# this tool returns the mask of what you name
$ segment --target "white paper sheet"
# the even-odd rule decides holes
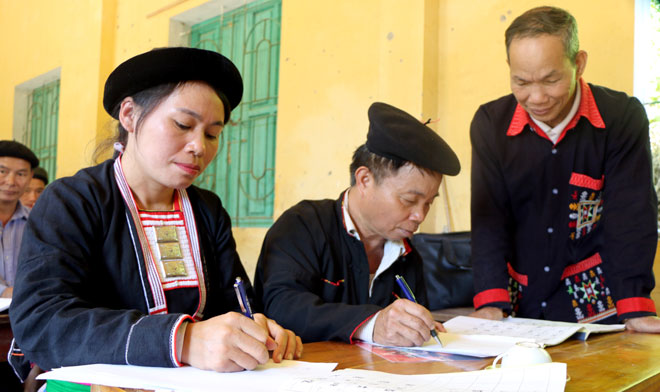
[[[11,303],[11,298],[0,298],[0,311],[4,311],[8,309]]]
[[[523,318],[517,318],[509,317],[503,320],[508,323],[522,324],[529,326],[558,327],[571,327],[579,326],[582,328],[573,336],[581,340],[586,340],[591,333],[605,333],[616,332],[625,330],[625,324],[609,324],[611,325],[584,323],[585,324],[543,320]]]
[[[259,365],[256,370],[231,373],[220,373],[202,370],[190,367],[172,368],[145,367],[137,366],[98,364],[59,368],[40,375],[37,379],[49,379],[73,382],[128,388],[150,389],[160,391],[210,391],[227,390],[274,391],[281,385],[295,377],[320,377],[329,374],[336,367],[337,363],[314,363],[298,361],[282,361],[279,365],[271,361],[263,365]]]
[[[503,336],[481,335],[465,335],[449,333],[437,333],[443,345],[440,345],[432,338],[423,345],[419,347],[406,347],[407,350],[416,350],[465,355],[477,357],[493,357],[505,352],[514,346],[517,342],[526,341],[534,341],[530,339]]]
[[[586,333],[585,338],[591,332],[609,332],[622,330],[626,327],[622,325],[607,326],[592,324],[566,323],[542,320],[518,318],[507,318],[500,321],[482,319],[464,316],[458,316],[448,321],[443,324],[446,330],[451,333],[471,335],[475,334],[486,335],[516,337],[530,339],[548,346],[559,344],[577,333]]]
[[[563,392],[566,384],[566,363],[549,363],[513,369],[498,369],[468,372],[419,375],[398,375],[374,371],[351,369],[346,369],[333,372],[327,376],[297,378],[283,385],[278,392],[332,392],[336,391],[349,392],[375,391],[404,392],[428,391],[449,392]]]

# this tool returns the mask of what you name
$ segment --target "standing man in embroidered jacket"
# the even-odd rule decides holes
[[[586,67],[587,53],[579,49],[576,21],[567,11],[551,7],[540,7],[528,11],[513,21],[505,33],[512,94],[481,106],[476,113],[471,126],[472,153],[472,239],[476,294],[474,301],[476,316],[498,319],[507,314],[535,318],[576,322],[626,323],[627,328],[639,331],[660,332],[660,323],[649,295],[654,286],[652,267],[657,241],[656,219],[657,201],[652,179],[647,117],[640,102],[624,93],[585,83],[581,77]]]
[[[38,166],[39,160],[29,148],[18,142],[3,139],[0,143],[0,218],[1,222],[0,237],[2,244],[0,254],[2,258],[0,274],[0,297],[5,298],[12,298],[13,288],[17,265],[19,251],[25,226],[30,210],[19,201],[29,184],[33,174],[33,169]]]
[[[368,112],[370,124],[366,143],[355,151],[350,169],[352,186],[335,200],[302,201],[284,213],[267,233],[258,262],[255,280],[256,296],[263,299],[266,314],[307,341],[336,340],[351,342],[355,339],[402,346],[419,345],[429,339],[431,328],[443,330],[441,324],[435,322],[426,308],[426,297],[421,258],[407,240],[417,229],[424,219],[432,202],[436,198],[443,174],[456,175],[460,170],[460,164],[454,152],[436,133],[405,112],[384,103],[373,103]],[[405,299],[395,281],[395,275],[402,275],[409,284],[421,306]]]

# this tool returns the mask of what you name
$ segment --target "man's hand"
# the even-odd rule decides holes
[[[258,365],[267,362],[269,357],[267,346],[275,348],[276,343],[269,337],[268,330],[254,321],[236,312],[230,312],[223,315],[217,316],[207,320],[195,323],[189,323],[186,329],[182,352],[182,362],[197,368],[222,372],[228,372],[254,369]]]
[[[4,290],[0,296],[2,298],[12,298],[13,292],[13,285],[12,287],[8,287]]]
[[[500,320],[504,317],[504,313],[501,309],[494,307],[484,307],[470,314],[469,316],[479,318],[493,320]]]
[[[373,341],[378,344],[400,346],[420,346],[430,339],[430,330],[435,328],[439,331],[444,332],[445,330],[441,324],[434,321],[430,312],[422,306],[406,299],[398,299],[387,307],[381,310],[375,322],[373,336]]]
[[[289,360],[301,358],[303,350],[302,342],[300,337],[295,335],[291,330],[285,329],[278,324],[273,320],[266,317],[262,314],[258,313],[254,315],[254,320],[260,325],[268,331],[270,337],[274,339],[274,347],[268,347],[269,350],[273,350],[272,358],[274,362],[279,363],[283,359],[287,359]]]
[[[625,323],[626,329],[637,332],[654,333],[660,333],[660,318],[653,316],[647,316],[643,317],[640,317],[628,319]]]

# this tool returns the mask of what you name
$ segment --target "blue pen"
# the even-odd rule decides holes
[[[241,310],[242,314],[251,319],[253,319],[253,314],[251,308],[245,289],[245,285],[240,277],[236,277],[234,287]]]
[[[415,303],[417,303],[416,299],[410,288],[404,278],[400,275],[395,275],[395,278],[403,293],[407,298],[409,300]],[[436,341],[442,348],[442,343],[439,338],[434,327],[430,332],[432,336]]]

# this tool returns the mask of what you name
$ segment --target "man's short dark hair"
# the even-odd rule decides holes
[[[44,185],[48,185],[49,181],[48,180],[48,175],[45,169],[44,169],[40,167],[36,167],[33,171],[33,178],[41,180],[44,184]]]
[[[563,43],[566,56],[574,65],[576,61],[576,56],[579,50],[579,44],[577,23],[574,17],[569,13],[562,9],[554,7],[545,6],[531,9],[516,18],[507,29],[505,33],[505,41],[508,60],[510,44],[515,38],[531,38],[546,34],[557,36],[561,38]]]
[[[356,184],[355,173],[358,168],[363,166],[368,168],[373,173],[374,179],[378,185],[384,178],[395,175],[400,168],[408,164],[412,165],[423,173],[429,173],[434,174],[437,172],[418,166],[411,162],[403,160],[395,160],[387,158],[371,152],[366,146],[366,144],[363,144],[356,149],[353,155],[353,159],[350,165],[350,183],[352,187]]]

